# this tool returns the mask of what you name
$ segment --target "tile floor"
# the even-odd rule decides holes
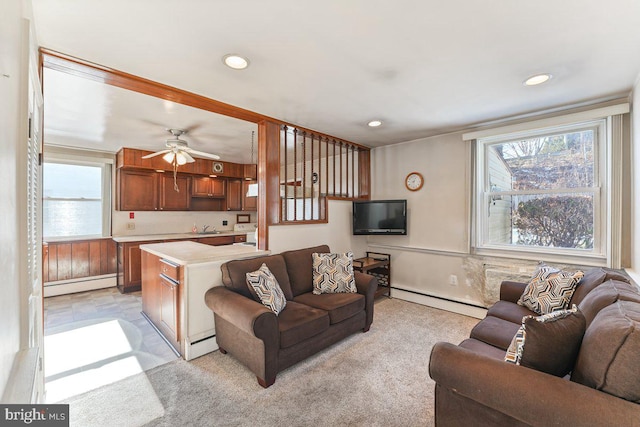
[[[142,314],[141,292],[121,294],[115,287],[92,291],[46,298],[44,305],[45,343],[45,381],[46,399],[48,403],[60,402],[67,398],[99,387],[177,359],[176,355]]]

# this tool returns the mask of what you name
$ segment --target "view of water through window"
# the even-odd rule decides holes
[[[43,171],[43,237],[64,237],[98,235],[102,235],[102,168],[98,166],[91,166],[55,163],[45,163]]]

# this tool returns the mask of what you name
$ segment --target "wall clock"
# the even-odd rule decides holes
[[[411,172],[406,176],[405,183],[406,188],[411,191],[417,191],[421,189],[424,183],[424,179],[422,175],[418,172]]]

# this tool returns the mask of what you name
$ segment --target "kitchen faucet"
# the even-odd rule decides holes
[[[202,228],[202,233],[205,233],[206,231],[209,227],[209,225],[204,225]]]

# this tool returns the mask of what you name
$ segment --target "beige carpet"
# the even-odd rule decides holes
[[[232,357],[215,352],[190,362],[179,360],[69,399],[71,426],[258,426],[418,426],[433,425],[433,383],[428,374],[428,364],[431,348],[438,341],[461,342],[479,320],[395,299],[384,299],[376,302],[374,322],[369,332],[356,334],[302,362],[278,374],[275,384],[266,390],[257,385],[254,375]]]

